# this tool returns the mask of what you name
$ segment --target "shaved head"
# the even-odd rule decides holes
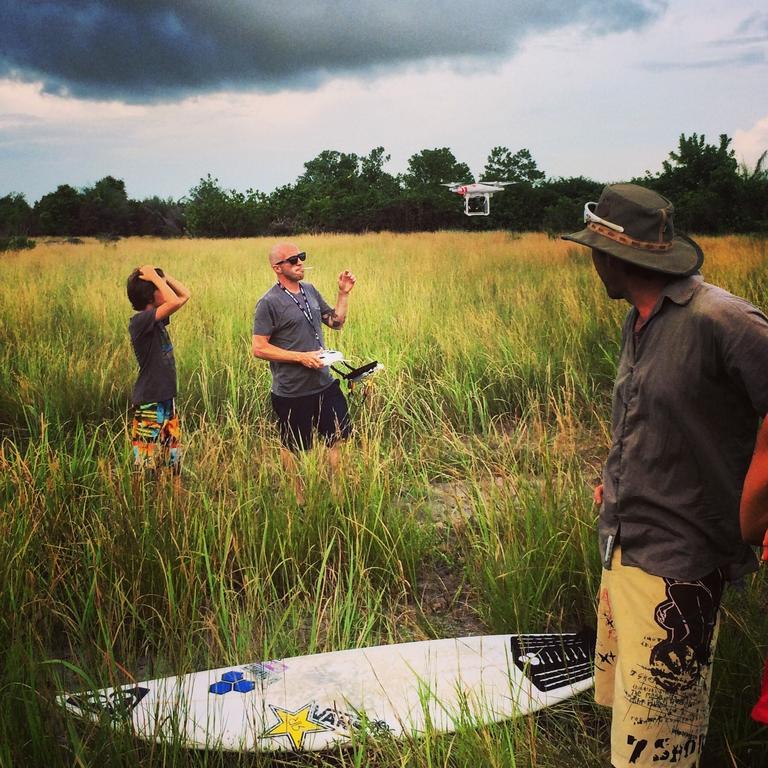
[[[301,252],[295,244],[287,242],[284,242],[274,245],[269,254],[269,261],[271,266],[275,266],[279,262]]]

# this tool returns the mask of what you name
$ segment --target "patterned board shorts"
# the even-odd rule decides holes
[[[708,726],[713,653],[719,626],[720,604],[724,581],[720,570],[698,580],[681,580],[658,577],[636,567],[622,566],[618,546],[613,553],[611,568],[603,571],[599,597],[595,662],[595,700],[600,704],[612,707],[611,742],[612,765],[618,768],[641,766],[692,768],[698,766]]]
[[[141,469],[158,469],[162,467],[170,467],[175,475],[180,472],[181,464],[179,415],[175,410],[173,400],[141,404],[136,408],[133,419],[131,435],[135,465]]]

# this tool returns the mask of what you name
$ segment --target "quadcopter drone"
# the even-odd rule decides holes
[[[448,187],[450,191],[464,197],[464,211],[467,216],[487,216],[490,212],[490,199],[493,194],[504,190],[504,188],[515,182],[500,182],[484,180],[466,184],[454,182],[441,184]],[[478,199],[482,201],[479,205],[469,202]]]

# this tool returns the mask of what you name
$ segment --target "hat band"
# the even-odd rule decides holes
[[[635,248],[657,252],[664,252],[670,250],[673,242],[659,243],[637,240],[595,222],[588,222],[587,228],[620,244]]]

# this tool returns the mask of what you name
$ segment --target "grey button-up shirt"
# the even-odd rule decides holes
[[[637,566],[650,573],[676,579],[697,579],[720,567],[732,579],[758,567],[753,551],[740,540],[739,504],[744,478],[752,455],[760,416],[768,412],[768,319],[751,304],[695,276],[669,282],[646,323],[636,331],[637,309],[631,308],[623,328],[621,353],[614,390],[612,418],[613,441],[604,471],[604,498],[599,521],[600,544],[604,567],[609,567],[612,548],[620,540],[623,565]]]

